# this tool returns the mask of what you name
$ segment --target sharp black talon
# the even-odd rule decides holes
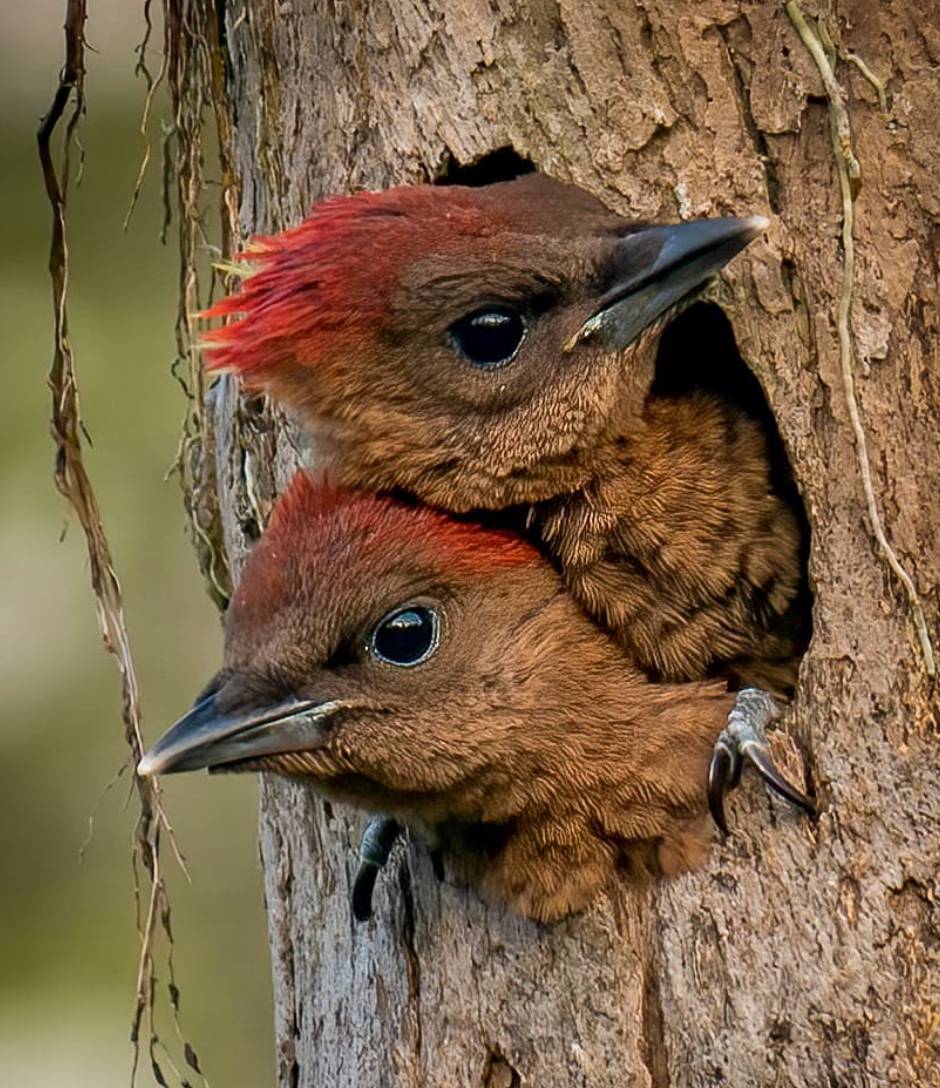
[[[737,786],[745,758],[752,763],[767,785],[779,795],[811,816],[818,815],[814,802],[783,776],[776,766],[765,738],[765,726],[778,714],[776,703],[770,693],[754,688],[745,688],[738,693],[726,727],[716,742],[709,769],[708,788],[709,808],[716,824],[723,833],[728,834],[724,811],[724,799],[727,793]]]
[[[752,741],[745,741],[741,746],[741,754],[750,761],[770,788],[783,798],[813,817],[818,814],[814,802],[782,775],[775,765],[768,749],[759,743]]]
[[[729,742],[723,733],[716,743],[709,766],[708,779],[708,800],[710,812],[717,827],[725,835],[730,834],[724,811],[724,798],[729,789],[733,787],[732,781],[739,773],[737,754],[733,744]]]
[[[353,882],[351,897],[351,906],[354,919],[358,922],[368,921],[372,915],[372,898],[375,885],[379,872],[385,865],[391,851],[401,832],[401,827],[395,820],[383,817],[373,817],[369,822],[364,832],[359,851],[359,867]]]

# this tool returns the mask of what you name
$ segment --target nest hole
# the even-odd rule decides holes
[[[488,153],[466,164],[460,164],[453,154],[449,153],[435,181],[436,185],[457,185],[479,187],[512,180],[535,171],[535,165],[528,159],[520,155],[510,146],[505,146]]]

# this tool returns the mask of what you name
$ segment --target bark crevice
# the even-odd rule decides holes
[[[767,137],[754,118],[749,99],[748,81],[740,63],[738,49],[733,40],[733,29],[737,26],[745,27],[749,35],[750,29],[746,17],[742,16],[737,20],[724,26],[716,26],[716,32],[722,41],[732,75],[740,109],[740,115],[745,128],[752,141],[757,159],[763,169],[768,207],[776,216],[781,213],[781,185],[774,157],[770,148]]]
[[[409,1002],[413,1023],[413,1049],[417,1068],[421,1068],[423,1039],[422,1022],[421,960],[416,943],[416,909],[412,886],[412,876],[408,856],[403,856],[400,861],[398,871],[398,884],[401,900],[401,938],[404,951],[407,976]]]

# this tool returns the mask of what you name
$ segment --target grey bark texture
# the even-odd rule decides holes
[[[940,1085],[940,790],[936,685],[927,677],[905,597],[877,553],[869,524],[840,372],[835,317],[842,285],[841,206],[823,82],[780,4],[739,0],[454,0],[246,0],[231,0],[209,15],[206,33],[223,59],[206,84],[222,133],[225,244],[296,223],[323,194],[435,179],[450,160],[465,164],[507,145],[548,173],[586,187],[624,215],[669,220],[696,215],[767,213],[773,226],[722,278],[717,295],[777,417],[812,524],[813,643],[802,665],[798,694],[774,739],[778,758],[798,776],[807,767],[824,811],[815,826],[795,817],[748,777],[732,801],[733,837],[715,846],[704,870],[652,889],[625,889],[581,916],[547,929],[517,920],[460,888],[438,883],[423,852],[412,845],[398,848],[377,893],[374,920],[355,928],[348,905],[360,816],[325,805],[299,784],[269,777],[261,783],[261,834],[275,986],[278,1084],[282,1088],[562,1088],[571,1087]],[[855,52],[888,84],[887,111],[858,66],[837,59],[863,175],[855,209],[857,269],[851,313],[859,401],[887,533],[919,589],[935,640],[940,599],[940,353],[937,348],[940,253],[940,16],[933,0],[839,0],[822,12],[837,47]],[[255,529],[302,454],[298,433],[273,408],[246,401],[226,379],[208,398],[203,433],[216,464],[192,502],[211,521],[215,491],[229,564],[236,575]],[[181,80],[179,102],[207,92]]]

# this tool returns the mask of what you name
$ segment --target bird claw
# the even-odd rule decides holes
[[[353,883],[351,895],[351,903],[353,918],[358,922],[368,921],[372,915],[372,897],[378,874],[387,862],[392,849],[402,830],[397,821],[386,817],[376,816],[370,819],[363,834],[358,854],[359,864]]]
[[[783,776],[774,763],[765,735],[765,727],[777,714],[776,706],[772,695],[757,688],[745,688],[738,693],[726,727],[720,735],[715,745],[708,773],[708,802],[713,819],[724,835],[729,833],[724,810],[724,800],[727,793],[738,785],[745,759],[751,763],[772,790],[811,816],[816,816],[816,807],[812,800]]]
[[[740,778],[741,760],[737,746],[725,729],[719,737],[714,747],[708,773],[708,799],[710,812],[715,823],[723,834],[728,835],[729,831],[724,812],[723,801],[725,793],[733,787]]]

